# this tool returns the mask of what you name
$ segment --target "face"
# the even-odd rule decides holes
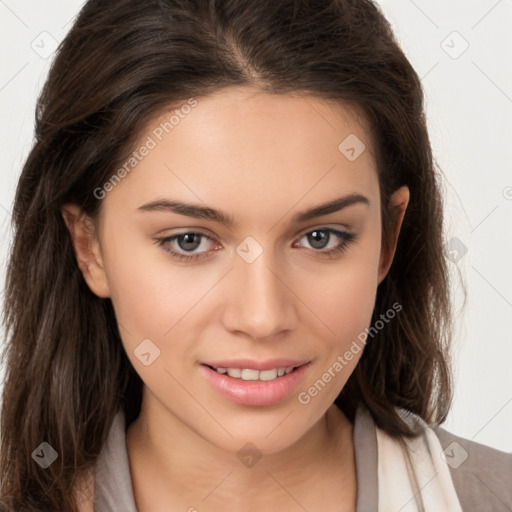
[[[105,187],[92,261],[81,266],[88,284],[97,295],[112,299],[126,353],[146,386],[144,400],[183,429],[190,430],[212,444],[235,452],[249,439],[265,454],[282,450],[301,438],[321,419],[343,387],[362,354],[350,348],[371,321],[377,287],[390,266],[389,256],[381,252],[381,222],[378,178],[368,130],[356,114],[336,103],[308,97],[268,95],[249,88],[230,88],[201,99],[166,132],[160,123],[170,120],[168,111],[144,129],[138,147],[151,147],[118,184]],[[404,210],[407,200],[403,190],[393,197],[399,211]],[[350,350],[353,358],[342,357]]]

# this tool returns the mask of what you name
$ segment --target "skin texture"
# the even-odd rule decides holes
[[[308,389],[350,346],[353,340],[370,324],[377,287],[389,269],[409,194],[406,186],[396,191],[391,200],[396,227],[390,251],[381,250],[381,223],[379,185],[369,132],[362,117],[338,103],[309,97],[269,95],[248,87],[235,87],[198,99],[198,105],[118,184],[104,196],[99,223],[90,222],[75,205],[66,205],[62,211],[74,242],[78,263],[91,290],[100,297],[112,298],[125,350],[145,385],[140,417],[128,427],[127,446],[137,507],[141,512],[167,510],[170,502],[179,510],[268,510],[268,505],[285,510],[355,510],[356,482],[351,423],[333,403],[362,355],[360,351],[307,406],[298,402],[297,393]],[[236,404],[218,393],[201,374],[200,362],[240,357],[264,360],[279,356],[312,361],[296,391],[277,405],[259,407]],[[141,212],[136,209],[148,201],[169,198],[219,209],[234,217],[237,223],[232,229],[208,219],[196,219],[168,212]],[[174,258],[154,239],[192,231],[208,235],[192,253],[210,254],[189,263]],[[297,225],[290,224],[294,214],[354,192],[367,197],[369,204],[359,203]],[[339,245],[343,240],[326,233],[316,246],[308,233],[328,227],[356,235],[343,251],[328,259],[320,253]],[[352,162],[337,147],[349,134],[356,134],[367,148]],[[160,356],[145,367],[133,352],[148,337],[160,350]],[[235,250],[250,235],[264,252],[249,264]],[[237,451],[251,441],[263,456],[249,469],[237,458]],[[142,129],[140,140],[144,141],[168,113]],[[176,240],[166,246],[187,255]]]

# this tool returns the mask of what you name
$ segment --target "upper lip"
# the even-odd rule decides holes
[[[306,359],[302,360],[279,358],[275,358],[262,361],[258,361],[253,359],[241,359],[214,361],[207,361],[202,363],[202,364],[216,368],[228,368],[251,369],[262,371],[277,368],[284,368],[301,366],[311,361]]]

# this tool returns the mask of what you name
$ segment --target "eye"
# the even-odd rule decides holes
[[[155,239],[156,243],[173,256],[172,257],[182,261],[190,261],[205,257],[211,256],[215,250],[219,249],[219,246],[215,249],[208,251],[204,246],[204,241],[213,242],[212,237],[200,232],[185,232],[167,237]],[[300,240],[306,238],[308,242],[312,246],[315,253],[322,257],[332,258],[344,251],[347,247],[355,238],[354,234],[329,228],[319,228],[304,234]],[[327,250],[320,250],[326,248],[332,240],[336,241],[338,238],[338,243]],[[200,248],[204,249],[202,251],[192,252]],[[296,247],[297,242],[292,246]]]
[[[192,253],[190,252],[202,246],[202,240],[213,241],[212,238],[203,233],[197,232],[185,232],[168,237],[156,239],[159,246],[161,246],[174,257],[183,261],[187,261],[196,260],[201,257],[207,257],[212,254],[212,251]],[[190,253],[188,254],[178,251],[174,248],[177,246],[179,250],[180,250]]]
[[[319,228],[304,234],[301,239],[306,238],[308,242],[319,256],[331,258],[343,252],[355,238],[354,234],[349,232],[341,231],[330,228]],[[332,241],[336,242],[336,238],[340,241],[326,250],[321,251],[318,249],[326,249],[329,244],[327,243]]]

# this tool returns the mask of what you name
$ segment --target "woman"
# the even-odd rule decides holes
[[[2,415],[1,500],[7,510],[97,511],[222,510],[450,510],[510,505],[511,458],[507,454],[456,437],[439,427],[449,413],[452,391],[449,359],[450,299],[442,233],[442,199],[425,123],[421,85],[379,9],[369,1],[121,1],[87,1],[58,52],[38,104],[35,143],[20,177],[13,213],[15,236],[7,276],[5,321],[8,331]]]

